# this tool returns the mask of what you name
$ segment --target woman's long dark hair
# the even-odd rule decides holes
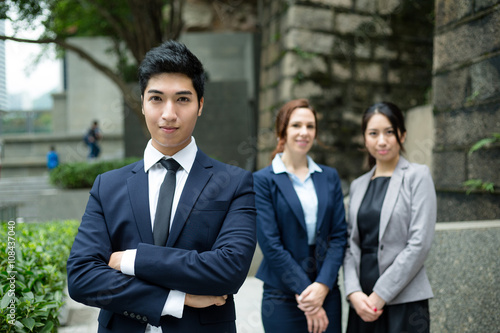
[[[401,151],[404,152],[405,151],[401,141],[401,137],[406,131],[403,112],[394,104],[389,102],[380,102],[374,104],[364,111],[362,122],[362,129],[363,137],[365,137],[365,132],[369,121],[374,114],[381,114],[387,117],[391,124],[395,132],[395,135]],[[368,153],[368,163],[371,169],[374,165],[375,167],[376,162],[375,158]]]

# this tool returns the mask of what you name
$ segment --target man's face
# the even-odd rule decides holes
[[[189,144],[191,140],[191,136],[196,124],[197,118],[201,115],[203,106],[203,97],[198,105],[197,94],[193,86],[192,81],[188,76],[178,73],[162,73],[152,76],[149,80],[142,98],[142,111],[145,117],[147,126],[152,138],[152,145],[163,154],[171,156],[178,152]]]

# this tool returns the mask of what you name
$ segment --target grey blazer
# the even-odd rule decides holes
[[[378,262],[380,276],[374,287],[374,291],[389,304],[397,304],[427,299],[434,297],[425,270],[424,263],[430,249],[434,236],[436,217],[436,196],[433,182],[428,166],[408,162],[405,158],[401,156],[389,183],[381,211],[379,235]],[[359,280],[361,250],[357,218],[358,211],[371,179],[375,170],[375,166],[372,170],[353,181],[350,188],[350,201],[348,213],[348,246],[344,260],[344,271],[345,291],[346,295],[362,290]]]

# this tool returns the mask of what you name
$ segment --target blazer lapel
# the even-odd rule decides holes
[[[212,173],[209,168],[212,168],[212,164],[209,158],[202,152],[199,149],[181,195],[172,224],[166,246],[172,247],[178,238],[197,200],[208,182],[212,176]]]
[[[282,173],[276,174],[271,170],[272,176],[279,189],[282,193],[291,209],[298,220],[302,227],[306,230],[305,220],[304,215],[300,201],[296,193],[292,183],[287,173]]]
[[[131,205],[135,221],[136,222],[140,237],[143,242],[152,244],[154,241],[152,231],[150,214],[149,203],[148,176],[144,171],[144,162],[140,161],[132,171],[133,174],[127,180],[127,187]]]
[[[391,177],[387,190],[385,198],[383,203],[380,217],[380,221],[379,240],[381,240],[386,228],[388,224],[396,203],[400,190],[403,180],[404,173],[408,166],[408,161],[401,156],[400,157],[398,163]]]
[[[350,212],[352,213],[353,225],[357,225],[357,216],[358,212],[367,190],[375,170],[373,167],[372,170],[365,174],[361,176],[358,182],[356,190],[359,194],[353,197],[351,192],[349,195],[349,201]]]
[[[315,188],[318,202],[317,221],[316,228],[318,231],[323,221],[327,206],[328,202],[326,201],[329,200],[328,195],[327,181],[326,176],[324,172],[315,172],[311,174],[311,175]]]

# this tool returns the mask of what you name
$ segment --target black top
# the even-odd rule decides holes
[[[357,220],[360,238],[361,255],[360,270],[360,281],[363,292],[368,295],[373,291],[373,287],[379,276],[377,253],[378,249],[378,242],[380,221],[380,217],[382,206],[387,190],[390,179],[390,177],[378,177],[371,180],[358,212]]]

